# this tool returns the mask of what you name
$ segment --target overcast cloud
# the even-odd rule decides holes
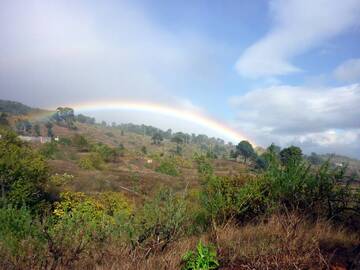
[[[5,98],[21,97],[21,101],[31,104],[50,106],[68,102],[73,103],[86,100],[142,99],[150,101],[177,102],[176,94],[170,81],[174,76],[191,78],[211,71],[213,67],[214,49],[209,41],[189,32],[178,34],[170,33],[147,18],[146,14],[140,9],[120,1],[116,3],[116,9],[104,3],[93,7],[81,5],[76,1],[10,1],[0,7],[0,88],[6,89]]]
[[[338,149],[347,145],[347,151],[353,153],[359,149],[354,147],[354,144],[358,145],[360,130],[360,84],[353,84],[347,86],[330,88],[328,87],[313,88],[285,85],[280,85],[254,90],[244,95],[231,98],[230,102],[235,109],[237,114],[236,120],[250,130],[253,137],[267,145],[273,141],[285,145],[293,143],[300,145],[316,147],[321,152]]]

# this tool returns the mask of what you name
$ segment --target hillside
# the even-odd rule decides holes
[[[97,123],[95,119],[84,115],[77,115],[72,108],[60,107],[55,111],[34,110],[24,105],[10,102],[0,124],[0,182],[2,195],[0,201],[0,263],[0,269],[45,269],[80,269],[165,269],[199,270],[222,269],[356,269],[360,268],[359,251],[360,208],[358,178],[359,161],[333,154],[328,165],[328,155],[304,155],[299,147],[292,146],[282,149],[275,145],[254,149],[248,141],[242,141],[235,146],[217,138],[179,132],[166,131],[147,125]],[[346,162],[351,172],[342,172]],[[202,263],[208,266],[201,268],[193,265]],[[48,138],[46,144],[37,138]],[[23,114],[19,108],[29,108]]]

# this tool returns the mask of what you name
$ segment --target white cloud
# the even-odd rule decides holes
[[[353,84],[341,87],[325,88],[298,87],[286,85],[281,85],[258,89],[241,96],[231,98],[230,102],[235,109],[237,114],[237,124],[260,144],[267,145],[273,141],[285,145],[292,142],[308,146],[311,142],[312,147],[317,147],[330,148],[336,145],[346,145],[349,147],[359,146],[360,122],[360,84]],[[340,152],[344,149],[339,148]]]
[[[355,24],[359,23],[360,1],[356,0],[345,0],[341,1],[331,0],[273,0],[270,4],[270,14],[273,20],[273,25],[270,31],[262,38],[254,44],[245,50],[236,63],[236,68],[240,75],[252,78],[282,75],[300,71],[302,69],[289,62],[295,57],[321,44],[339,34]]]
[[[351,82],[360,81],[360,58],[353,58],[355,59],[350,59],[346,61],[341,64],[335,69],[334,74],[335,78],[336,78],[341,81]]]

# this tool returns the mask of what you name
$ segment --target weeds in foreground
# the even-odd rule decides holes
[[[181,268],[184,270],[207,270],[216,269],[219,267],[219,263],[217,259],[217,255],[215,250],[214,247],[205,245],[200,240],[196,248],[196,251],[190,251],[186,252],[184,256],[182,258],[184,266]]]

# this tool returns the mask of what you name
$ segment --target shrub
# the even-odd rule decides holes
[[[180,174],[175,162],[173,159],[164,159],[160,161],[160,165],[154,170],[157,172],[165,174],[172,176],[179,176]]]
[[[30,146],[20,141],[13,132],[0,130],[2,137],[0,141],[0,185],[1,199],[14,206],[19,206],[26,205],[30,207],[40,206],[45,199],[44,187],[46,184],[48,173],[48,169],[43,157],[31,149]]]
[[[75,134],[72,138],[72,145],[76,147],[81,151],[88,152],[90,148],[90,144],[87,139],[83,136],[78,134]]]
[[[118,152],[114,149],[110,147],[105,144],[101,143],[97,143],[92,146],[91,149],[93,152],[99,154],[103,160],[107,162],[114,161],[115,161],[118,155]]]
[[[213,169],[210,162],[206,156],[199,154],[196,153],[194,156],[194,161],[196,162],[198,171],[201,176],[213,175]]]
[[[71,143],[71,139],[65,137],[61,137],[59,140],[59,144],[63,145],[70,146],[72,142]]]
[[[302,158],[302,150],[298,147],[294,146],[290,146],[290,147],[284,149],[280,151],[280,159],[283,164],[284,165],[288,165],[291,163],[297,163],[301,162]]]
[[[40,263],[44,258],[46,240],[42,233],[40,225],[37,219],[33,217],[31,211],[24,207],[17,209],[10,206],[6,206],[1,208],[0,209],[0,257],[2,258],[0,262],[0,268],[7,269],[20,269],[21,265],[26,269],[30,269],[32,263]],[[28,256],[30,253],[32,256]]]
[[[101,156],[97,153],[92,153],[90,154],[85,156],[81,158],[80,159],[78,163],[80,167],[80,168],[89,170],[96,169],[100,170],[103,168],[103,164],[104,162]]]
[[[70,182],[74,179],[74,176],[70,174],[66,173],[60,174],[56,173],[52,175],[51,175],[49,179],[49,182],[54,185],[56,186],[60,186]]]
[[[178,238],[186,233],[189,226],[187,212],[188,206],[184,196],[176,196],[170,189],[162,189],[157,194],[153,200],[146,202],[135,217],[135,228],[137,236],[137,243],[144,245],[150,245],[154,247],[164,248],[168,243]]]
[[[121,194],[115,193],[105,193],[95,196],[88,196],[80,192],[66,192],[61,194],[61,200],[55,204],[54,215],[48,219],[46,229],[48,239],[53,247],[53,254],[61,254],[59,263],[69,268],[76,260],[80,259],[80,255],[95,249],[103,250],[110,240],[122,234],[122,228],[124,224],[130,217],[131,206]]]
[[[207,270],[216,269],[219,267],[219,263],[217,259],[217,255],[215,250],[212,246],[208,245],[210,246],[203,245],[201,241],[200,240],[196,248],[196,251],[189,251],[182,257],[183,263],[184,264],[182,268],[184,270]]]
[[[45,157],[49,159],[55,159],[55,156],[59,151],[58,147],[56,142],[47,142],[49,143],[45,143],[40,149],[40,153]]]

